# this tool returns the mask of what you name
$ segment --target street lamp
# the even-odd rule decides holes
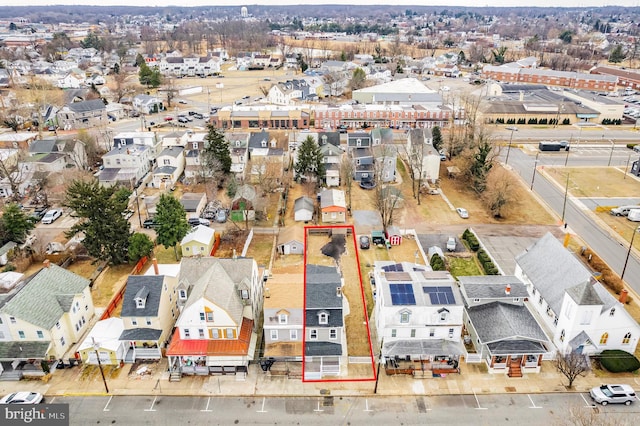
[[[634,229],[630,243],[626,256],[626,257],[623,268],[621,274],[620,279],[623,280],[626,269],[630,255],[632,248],[635,236],[637,232],[640,232],[640,226],[638,226],[638,227]]]
[[[222,83],[216,83],[216,88],[220,90],[220,101],[222,104],[222,89],[224,88],[224,84]]]
[[[100,346],[99,345],[92,336],[92,341],[98,364],[100,370],[106,393],[107,393],[108,395],[109,391],[104,373],[99,354],[98,350]]]
[[[533,190],[534,181],[536,173],[536,168],[537,168],[539,152],[537,154],[536,152],[536,157],[534,162],[534,166],[532,179],[531,182],[530,190]]]
[[[614,141],[610,140],[608,141],[611,142],[611,149],[609,158],[608,163],[608,167],[611,165],[612,157],[615,145]]]
[[[513,133],[518,130],[517,127],[509,127],[506,129],[511,130],[510,141],[509,139],[508,149],[505,161],[505,165],[507,165],[511,146],[512,143]]]

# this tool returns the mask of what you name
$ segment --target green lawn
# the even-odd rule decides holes
[[[447,260],[449,264],[449,270],[451,274],[455,277],[462,276],[467,276],[484,275],[484,272],[480,268],[474,257],[468,258],[464,258],[448,257]]]

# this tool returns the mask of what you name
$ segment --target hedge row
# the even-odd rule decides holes
[[[594,270],[601,274],[600,282],[601,282],[617,294],[619,294],[624,288],[624,284],[617,274],[612,271],[606,263],[591,250],[587,248],[587,249],[581,251],[581,255],[591,267]],[[627,297],[627,304],[631,302],[631,297]]]
[[[498,275],[499,271],[489,256],[484,249],[479,249],[477,252],[478,261],[479,261],[485,271],[487,275]]]
[[[466,241],[469,247],[472,251],[477,252],[480,247],[479,241],[478,240],[474,233],[468,229],[467,229],[463,232],[462,237],[462,239]]]

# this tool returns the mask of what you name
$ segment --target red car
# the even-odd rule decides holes
[[[164,120],[168,122],[168,121],[172,121],[173,119],[174,118],[170,116],[166,116],[165,118],[164,116]]]

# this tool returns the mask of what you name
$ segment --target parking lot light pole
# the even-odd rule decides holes
[[[567,177],[566,181],[564,197],[562,213],[562,217],[561,219],[563,223],[565,218],[566,207],[568,195],[568,189],[570,173],[568,171],[567,173]]]
[[[536,152],[536,157],[534,162],[534,166],[532,178],[531,183],[530,190],[533,190],[533,188],[536,172],[536,168],[537,168],[539,152],[537,154]]]
[[[640,226],[638,226],[638,227],[634,229],[627,253],[626,256],[622,271],[620,277],[621,280],[623,280],[626,269],[630,255],[633,245],[634,240],[636,233],[640,232]]]

